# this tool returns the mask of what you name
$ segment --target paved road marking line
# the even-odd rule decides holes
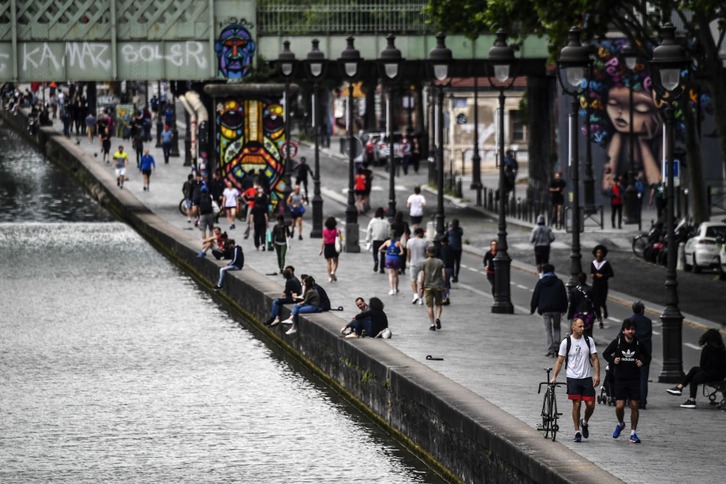
[[[516,287],[520,289],[526,290],[529,289],[529,288],[523,285],[517,284]]]
[[[661,334],[660,332],[656,331],[652,331],[653,336],[654,335],[656,335],[660,336]]]
[[[702,350],[700,349],[702,348],[697,345],[690,343],[684,343],[684,346],[686,346],[695,350]]]
[[[610,317],[607,318],[607,319],[616,323],[622,323],[622,320],[616,318]]]

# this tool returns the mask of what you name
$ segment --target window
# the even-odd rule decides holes
[[[510,110],[509,114],[510,124],[510,130],[511,136],[510,143],[526,143],[527,139],[527,129],[523,119],[522,118],[522,113],[518,110]]]

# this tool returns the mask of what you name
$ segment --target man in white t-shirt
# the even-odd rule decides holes
[[[426,257],[426,251],[429,245],[429,241],[423,237],[424,233],[423,228],[419,227],[414,230],[414,237],[407,242],[407,253],[410,277],[413,294],[412,304],[418,303],[423,306],[423,299],[419,297],[418,279],[422,264]]]
[[[589,438],[588,422],[594,411],[596,398],[595,389],[600,383],[600,369],[596,346],[594,340],[590,337],[584,336],[585,325],[582,319],[574,318],[571,324],[571,335],[564,339],[560,345],[551,383],[555,384],[559,372],[564,361],[566,366],[567,386],[568,399],[572,400],[573,405],[572,414],[575,431],[574,442],[581,442],[582,438]],[[581,401],[584,401],[586,406],[584,420],[580,418]]]
[[[413,228],[417,227],[422,221],[424,212],[424,208],[426,205],[426,201],[421,192],[420,186],[416,186],[414,189],[414,194],[410,195],[407,200],[407,206],[409,209],[410,222]]]

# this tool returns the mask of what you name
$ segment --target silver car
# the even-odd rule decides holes
[[[720,247],[717,244],[717,239],[721,240],[726,238],[726,222],[702,222],[697,229],[696,235],[688,240],[685,245],[685,270],[692,270],[696,273],[700,272],[702,268],[718,268],[721,262],[719,252]]]

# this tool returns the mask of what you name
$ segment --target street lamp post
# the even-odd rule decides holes
[[[285,189],[284,200],[282,206],[286,209],[287,198],[291,190],[291,176],[292,166],[290,152],[291,147],[290,108],[289,92],[290,83],[294,75],[296,65],[296,61],[294,53],[290,51],[290,41],[283,41],[283,51],[278,55],[277,63],[281,74],[285,82],[284,103],[285,112],[284,124],[286,145],[285,154],[285,177],[284,181]]]
[[[478,78],[476,74],[474,76],[474,110],[473,121],[474,125],[473,134],[472,174],[472,181],[470,188],[476,191],[476,205],[481,207],[482,203],[481,163],[481,158],[479,152],[479,136],[478,103]]]
[[[628,180],[628,185],[624,193],[625,211],[625,224],[631,224],[640,223],[640,208],[638,200],[638,193],[635,184],[635,165],[634,146],[633,121],[634,112],[633,105],[633,86],[631,81],[629,84],[629,122],[628,126],[629,130],[628,157],[629,155]],[[622,50],[622,54],[626,67],[632,74],[637,64],[637,51],[629,41]]]
[[[666,305],[660,317],[663,324],[663,367],[658,382],[677,383],[683,379],[682,358],[682,329],[683,317],[678,306],[679,302],[677,290],[678,286],[676,268],[677,248],[675,244],[674,223],[674,206],[675,198],[674,175],[673,140],[674,108],[673,103],[686,90],[681,82],[683,70],[688,68],[688,59],[685,49],[675,41],[675,27],[668,22],[661,27],[661,44],[653,50],[653,57],[650,63],[655,72],[653,72],[655,79],[654,86],[661,89],[662,93],[657,93],[665,106],[665,130],[666,144],[665,149],[667,168],[667,216],[667,266],[665,286],[666,290]]]
[[[323,227],[323,200],[321,195],[320,182],[320,168],[319,145],[320,136],[319,97],[319,79],[323,77],[325,64],[325,58],[323,53],[318,48],[319,43],[318,39],[312,39],[312,49],[307,56],[306,62],[308,74],[314,81],[314,90],[312,100],[312,121],[314,141],[314,195],[312,203],[312,229],[310,235],[311,238],[321,238]]]
[[[355,206],[354,189],[354,159],[355,155],[353,147],[354,140],[353,135],[354,124],[353,107],[353,83],[358,79],[362,59],[359,52],[354,46],[354,37],[347,37],[347,47],[343,51],[339,60],[342,76],[348,83],[347,123],[347,134],[349,161],[348,186],[348,198],[346,210],[345,248],[347,252],[351,252],[356,253],[360,252],[359,239],[359,232],[357,216],[357,210]]]
[[[558,78],[564,92],[571,97],[569,120],[569,164],[571,168],[572,196],[572,240],[570,274],[570,279],[567,284],[568,288],[575,287],[578,283],[578,276],[582,271],[580,245],[580,229],[579,168],[577,121],[579,102],[579,96],[587,90],[587,85],[591,63],[587,47],[582,46],[580,39],[580,30],[573,26],[569,32],[569,38],[568,45],[563,48],[557,61],[558,71]]]
[[[428,60],[432,69],[434,80],[439,82],[437,96],[437,110],[435,118],[436,154],[437,190],[436,231],[437,237],[442,237],[445,231],[444,222],[444,171],[443,160],[444,156],[443,143],[443,108],[444,86],[442,83],[449,77],[449,66],[452,61],[452,51],[445,46],[445,36],[442,32],[436,35],[437,43],[435,47],[430,51]]]
[[[395,179],[395,156],[393,138],[394,134],[392,129],[393,123],[392,101],[393,91],[400,78],[401,74],[403,60],[400,50],[395,47],[395,36],[390,34],[386,37],[387,41],[387,45],[380,54],[378,61],[379,69],[385,86],[387,91],[386,108],[386,128],[389,147],[389,192],[388,215],[394,217],[396,210]]]
[[[505,96],[504,91],[512,86],[515,78],[511,71],[515,61],[513,49],[507,45],[507,32],[500,28],[496,33],[495,45],[489,50],[489,62],[492,67],[494,79],[493,80],[489,71],[487,73],[491,85],[499,88],[499,107],[500,111],[499,122],[499,179],[498,234],[497,251],[494,261],[494,272],[495,276],[493,313],[512,314],[514,310],[510,294],[510,277],[511,259],[508,254],[505,210],[507,197],[506,195],[505,164],[503,160],[505,155],[504,122]]]

